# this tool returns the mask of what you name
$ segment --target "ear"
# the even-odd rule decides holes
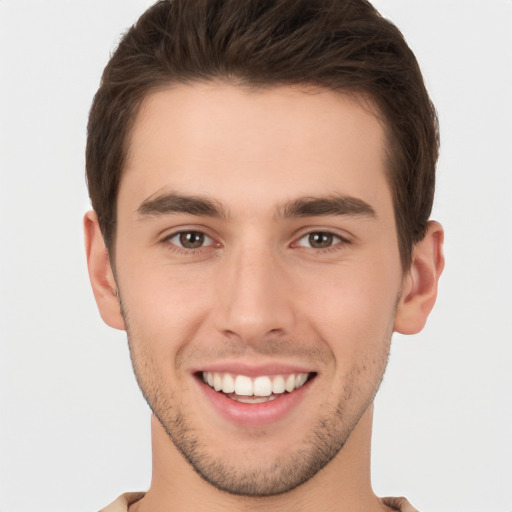
[[[411,266],[404,278],[403,286],[395,320],[394,331],[404,334],[414,334],[422,330],[433,307],[437,296],[439,278],[444,268],[443,244],[444,236],[443,228],[438,222],[430,221],[428,227],[427,232],[424,238],[414,246]]]
[[[124,330],[125,326],[118,297],[118,290],[113,271],[111,265],[108,251],[105,245],[98,221],[97,214],[93,211],[88,211],[84,217],[84,230],[87,261],[90,280],[97,305],[101,316],[105,323],[110,326],[117,329]]]

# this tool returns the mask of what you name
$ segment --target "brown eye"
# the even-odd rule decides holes
[[[318,231],[304,234],[294,245],[299,247],[303,247],[311,249],[327,249],[338,245],[342,246],[350,243],[350,241],[341,237],[341,236],[325,231]]]
[[[165,241],[181,249],[186,249],[191,250],[198,249],[210,246],[215,246],[215,241],[204,233],[199,231],[182,231],[174,234],[168,237]]]
[[[327,248],[332,246],[335,238],[333,234],[325,232],[315,232],[309,234],[308,237],[309,246],[313,248],[319,248],[317,249]]]
[[[205,241],[205,237],[204,233],[190,231],[192,232],[183,232],[179,234],[179,242],[182,247],[190,249],[194,249],[202,247]]]

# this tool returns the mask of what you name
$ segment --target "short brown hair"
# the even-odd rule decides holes
[[[424,237],[432,208],[439,143],[437,115],[426,90],[417,61],[398,29],[380,15],[367,0],[162,0],[147,10],[124,36],[105,69],[90,112],[86,156],[87,179],[92,205],[98,216],[105,243],[109,249],[113,249],[116,226],[116,199],[126,157],[129,135],[140,105],[150,92],[169,84],[224,79],[238,83],[264,87],[292,84],[308,84],[336,91],[367,95],[374,101],[385,123],[388,142],[388,178],[392,191],[402,267],[410,266],[413,245]]]

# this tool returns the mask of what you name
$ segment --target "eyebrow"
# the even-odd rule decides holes
[[[166,193],[154,197],[150,197],[143,201],[137,210],[140,217],[149,217],[160,216],[178,213],[185,213],[198,216],[212,217],[226,219],[227,215],[221,204],[210,199],[198,196],[191,196],[174,193]]]
[[[369,204],[361,199],[349,196],[337,195],[331,195],[324,197],[306,197],[291,201],[285,204],[279,211],[279,215],[285,218],[316,216],[328,216],[332,215],[357,216],[376,217],[376,212]]]
[[[287,202],[276,209],[277,217],[288,218],[315,216],[357,216],[376,217],[376,212],[369,204],[361,199],[349,196],[337,195],[331,195],[323,197],[303,197]],[[191,196],[170,192],[155,197],[151,196],[142,202],[137,211],[139,217],[154,217],[179,213],[186,213],[192,215],[224,219],[228,219],[228,213],[219,202],[200,196]]]

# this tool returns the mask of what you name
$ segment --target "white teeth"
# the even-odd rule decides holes
[[[254,381],[253,386],[253,394],[256,396],[270,396],[272,393],[272,382],[270,378],[266,376],[257,377]]]
[[[220,391],[222,388],[222,380],[223,380],[221,375],[217,373],[214,374],[213,382],[215,391]]]
[[[243,403],[255,404],[256,403],[263,403],[271,401],[275,399],[277,397],[270,395],[272,396],[261,397],[253,396],[249,397],[247,396],[243,396],[231,395],[230,398],[236,401]]]
[[[292,374],[288,376],[285,383],[285,390],[288,392],[290,392],[294,390],[295,388],[295,375]]]
[[[224,374],[222,382],[222,392],[227,394],[229,393],[233,393],[235,390],[235,382],[231,374]]]
[[[307,374],[301,374],[297,375],[295,383],[295,389],[296,389],[304,385],[307,379]]]
[[[202,372],[202,380],[218,392],[221,391],[226,394],[232,395],[233,393],[239,397],[261,397],[262,400],[252,398],[248,400],[242,399],[238,400],[249,403],[259,403],[275,398],[273,395],[294,391],[304,385],[308,379],[309,374],[305,373],[282,375],[277,375],[272,378],[268,376],[259,376],[253,379],[244,375],[238,375],[234,376],[230,373]]]
[[[285,384],[284,377],[280,375],[279,375],[275,377],[274,378],[272,384],[272,392],[275,394],[279,394],[284,393],[285,389]]]
[[[253,396],[253,387],[252,380],[248,376],[238,375],[235,380],[235,394],[245,396]]]

